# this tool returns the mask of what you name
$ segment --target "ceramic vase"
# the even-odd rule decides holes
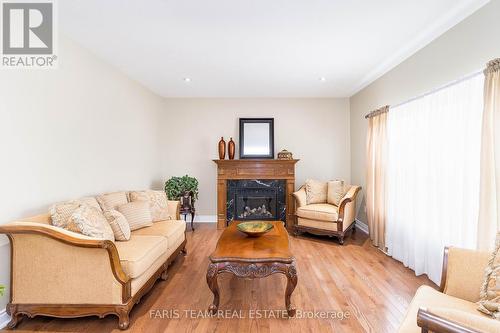
[[[235,143],[231,137],[230,140],[228,143],[228,156],[230,160],[233,160],[235,155]]]
[[[226,149],[226,143],[223,138],[222,136],[221,139],[218,144],[219,159],[221,160],[225,159]]]

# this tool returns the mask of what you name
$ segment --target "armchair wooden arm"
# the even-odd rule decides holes
[[[432,313],[426,309],[420,308],[417,314],[417,325],[422,328],[422,333],[434,332],[435,333],[482,333],[484,332],[467,327],[455,322]]]
[[[345,215],[346,207],[348,203],[355,202],[357,195],[361,189],[361,187],[359,186],[352,186],[349,190],[344,196],[340,202],[339,209],[339,221],[344,221],[345,219]]]

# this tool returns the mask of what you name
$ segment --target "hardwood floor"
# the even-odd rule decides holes
[[[212,294],[207,286],[205,278],[209,254],[213,251],[220,232],[215,229],[215,224],[199,224],[194,233],[188,230],[187,257],[180,256],[170,269],[168,281],[159,281],[132,311],[129,332],[350,332],[395,332],[417,288],[421,285],[436,286],[424,276],[416,277],[413,272],[370,245],[367,235],[358,230],[353,237],[347,237],[344,246],[340,246],[335,239],[305,235],[297,237],[290,237],[291,249],[297,259],[298,283],[292,297],[292,302],[297,309],[297,314],[326,316],[330,318],[272,318],[283,314],[284,304],[285,276],[273,275],[263,279],[250,280],[238,279],[226,273],[218,277],[221,294],[220,310],[229,310],[229,318],[215,318],[203,317],[212,299]],[[23,320],[15,331],[20,332],[42,331],[47,332],[118,332],[116,316],[109,316],[101,320],[93,317],[74,319],[59,319],[40,317]],[[255,310],[277,310],[270,313],[261,311],[261,315],[270,314],[264,319],[255,319]],[[344,313],[345,320],[332,319],[333,314]]]

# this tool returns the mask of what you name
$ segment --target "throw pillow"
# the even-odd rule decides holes
[[[310,179],[306,181],[306,200],[307,204],[327,203],[327,184],[328,183]]]
[[[487,266],[485,270],[484,279],[480,293],[480,298],[478,310],[500,321],[500,233],[497,233],[495,248],[491,255]]]
[[[124,215],[132,231],[135,230],[152,225],[152,220],[150,211],[149,206],[149,202],[145,201],[135,201],[119,206],[117,210]]]
[[[70,219],[75,210],[76,210],[80,207],[81,203],[77,201],[69,201],[53,204],[49,209],[49,213],[51,216],[51,225],[62,228],[71,231],[80,233],[80,231],[76,225]]]
[[[168,202],[166,194],[164,191],[145,190],[147,191],[133,191],[129,193],[130,201],[132,202],[141,201],[145,201],[149,202],[152,221],[155,222],[171,219],[168,210]]]
[[[113,232],[108,222],[101,211],[96,208],[86,204],[82,204],[81,206],[74,211],[69,220],[76,225],[81,233],[90,237],[114,241],[115,240]]]
[[[128,201],[127,193],[123,191],[119,192],[109,193],[97,196],[96,198],[100,206],[103,211],[112,210],[116,210],[118,206],[126,204]]]
[[[126,241],[130,239],[131,233],[130,227],[124,215],[118,211],[114,210],[104,211],[104,215],[106,218],[113,231],[115,239],[119,241]]]
[[[327,202],[336,206],[339,206],[341,201],[345,194],[345,185],[343,180],[335,180],[331,181],[328,181],[327,196]]]

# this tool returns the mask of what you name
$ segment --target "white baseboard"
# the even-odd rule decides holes
[[[367,234],[369,234],[368,228],[367,224],[366,224],[361,221],[357,219],[355,220],[356,222],[356,227],[362,231]]]
[[[199,223],[216,223],[217,221],[217,216],[215,215],[195,215],[195,217],[194,222]],[[188,216],[187,218],[189,222],[190,221],[190,217]]]
[[[4,329],[2,328],[6,327],[10,320],[11,319],[9,315],[7,314],[5,309],[4,309],[0,311],[0,329]]]

